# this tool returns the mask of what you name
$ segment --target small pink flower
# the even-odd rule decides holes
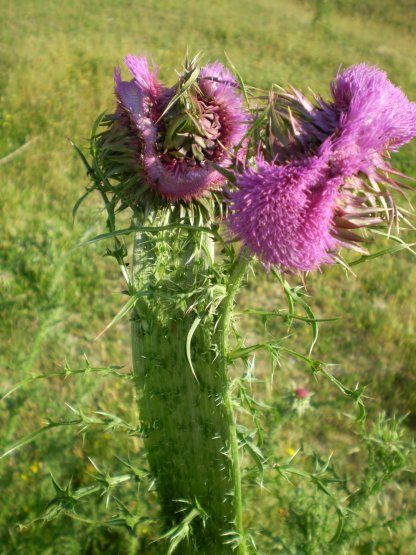
[[[295,394],[297,398],[303,399],[307,398],[310,394],[308,390],[304,387],[299,387],[295,389]]]

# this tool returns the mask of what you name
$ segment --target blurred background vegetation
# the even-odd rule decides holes
[[[122,284],[112,261],[104,257],[105,245],[75,248],[80,241],[103,230],[104,220],[98,198],[89,198],[73,224],[70,210],[88,182],[69,140],[84,146],[95,116],[114,105],[112,71],[126,53],[147,53],[160,67],[160,77],[170,83],[174,80],[173,68],[180,68],[187,45],[191,53],[203,49],[207,58],[225,60],[225,50],[248,83],[267,89],[273,82],[313,90],[327,97],[329,84],[339,67],[363,61],[379,66],[416,101],[416,63],[414,41],[416,5],[412,0],[201,0],[197,2],[112,0],[102,1],[1,0],[0,5],[0,179],[1,183],[0,280],[0,375],[2,392],[34,372],[49,373],[62,369],[66,360],[72,368],[84,367],[84,352],[94,366],[118,365],[130,369],[128,321],[119,324],[98,341],[93,340],[122,304]],[[377,259],[358,267],[355,279],[336,266],[306,278],[310,303],[318,317],[339,317],[338,321],[322,325],[316,356],[336,364],[335,374],[350,386],[367,383],[369,420],[376,422],[380,411],[389,415],[410,413],[405,422],[405,443],[410,444],[416,425],[416,352],[414,288],[416,284],[416,266],[411,254],[403,251],[393,257]],[[94,470],[88,456],[104,469],[123,471],[119,458],[140,461],[140,441],[121,431],[115,434],[98,426],[85,433],[63,428],[51,431],[0,463],[0,554],[152,553],[148,542],[155,534],[149,524],[139,525],[139,542],[130,542],[125,532],[63,518],[46,524],[17,527],[41,514],[54,494],[50,473],[65,484],[71,477],[75,488],[90,483]],[[266,383],[257,385],[259,397],[275,406],[274,423],[269,421],[268,448],[287,458],[305,442],[304,456],[312,448],[325,459],[332,453],[342,472],[358,473],[362,449],[345,413],[354,411],[331,385],[313,380],[298,363],[284,359],[271,384],[269,362],[259,356],[257,373]],[[68,406],[117,414],[132,422],[137,419],[132,388],[126,380],[91,375],[35,382],[0,402],[0,450],[43,425],[46,418],[72,418]],[[368,510],[394,520],[406,506],[411,514],[391,532],[383,529],[364,537],[355,548],[357,553],[415,554],[414,475],[404,472]],[[292,515],[301,514],[308,502],[288,513],[287,501],[276,498],[275,505],[256,493],[256,510],[247,511],[247,523],[279,529],[287,525],[297,531]],[[242,294],[242,306],[277,308],[282,305],[281,292],[271,277],[259,272]],[[395,165],[416,178],[416,141],[402,150]],[[306,413],[295,409],[293,390],[305,385],[312,394]],[[240,320],[243,334],[255,338],[263,332],[262,323],[251,317]],[[91,523],[105,513],[105,499],[94,499],[88,505]],[[156,500],[143,497],[140,507],[144,514],[155,515]],[[270,337],[287,333],[284,327],[270,321],[267,328]],[[306,336],[301,329],[296,342],[306,351]],[[323,548],[304,548],[296,553],[321,553]],[[299,504],[308,491],[295,489]],[[132,487],[123,493],[127,500],[135,498]]]

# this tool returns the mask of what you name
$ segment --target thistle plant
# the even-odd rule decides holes
[[[308,271],[340,259],[338,252],[343,246],[366,254],[356,229],[378,229],[386,222],[387,232],[407,221],[406,212],[396,207],[391,190],[403,190],[386,156],[416,135],[416,107],[378,70],[361,64],[339,74],[332,86],[332,99],[329,103],[316,96],[312,103],[300,91],[273,89],[267,97],[249,97],[249,89],[218,62],[200,68],[199,57],[187,60],[175,86],[167,87],[157,81],[157,70],[150,70],[146,59],[127,56],[125,63],[133,78],[123,82],[119,68],[115,72],[116,111],[100,118],[94,128],[91,141],[92,163],[86,162],[95,189],[99,191],[107,208],[109,232],[99,238],[116,237],[114,253],[126,280],[129,299],[115,320],[127,313],[131,314],[133,364],[141,431],[151,473],[155,482],[172,551],[180,537],[180,553],[248,553],[251,545],[243,524],[243,506],[239,450],[245,441],[238,431],[228,366],[240,358],[247,364],[249,354],[261,346],[247,347],[238,339],[232,346],[234,299],[257,255],[266,268],[272,269],[292,299],[294,295],[283,276],[285,272]],[[130,229],[115,228],[116,214],[130,208],[133,220]],[[129,250],[118,237],[134,233],[131,272],[126,262]],[[277,344],[266,346],[275,357],[282,347]]]
[[[74,216],[82,201],[95,190],[101,196],[107,216],[107,231],[85,242],[115,241],[106,253],[115,259],[124,279],[128,300],[104,331],[127,315],[130,319],[134,383],[140,422],[124,429],[142,438],[148,465],[146,472],[127,462],[128,473],[120,477],[108,477],[96,466],[101,486],[77,492],[54,483],[58,495],[52,507],[56,514],[92,492],[106,491],[131,478],[155,488],[159,499],[165,552],[219,554],[257,552],[254,531],[245,529],[242,457],[246,454],[255,465],[246,470],[244,478],[260,484],[268,474],[276,484],[294,477],[305,480],[312,489],[306,495],[289,498],[290,540],[262,531],[269,552],[285,549],[287,553],[337,553],[354,543],[354,531],[363,525],[355,514],[397,469],[405,468],[408,458],[400,454],[401,437],[397,422],[382,418],[371,436],[364,430],[363,387],[347,388],[331,372],[329,366],[311,356],[318,334],[318,324],[301,288],[290,285],[292,277],[339,262],[348,269],[365,260],[411,247],[398,235],[401,227],[411,226],[411,210],[395,203],[409,186],[407,177],[395,170],[388,156],[416,135],[416,108],[381,70],[361,64],[339,73],[332,84],[330,102],[315,95],[311,101],[298,90],[273,87],[267,94],[246,86],[236,69],[234,74],[218,62],[200,67],[200,56],[186,60],[175,84],[168,88],[157,79],[157,69],[150,69],[145,57],[126,56],[125,62],[132,78],[123,81],[121,68],[115,68],[115,110],[99,116],[92,129],[89,157],[76,147],[91,182],[74,209]],[[269,408],[252,397],[254,353],[263,349],[270,355],[274,371],[284,353],[302,362],[313,376],[324,376],[358,407],[357,425],[368,447],[369,470],[354,492],[331,463],[313,454],[309,470],[294,469],[295,451],[286,462],[272,453],[262,453],[262,417]],[[279,317],[289,324],[298,319],[312,328],[312,340],[308,354],[289,348],[283,338],[246,345],[237,328],[235,306],[239,290],[255,271],[269,271],[287,299],[287,310],[247,310],[264,318]],[[291,411],[300,416],[311,409],[311,395],[306,387],[296,386],[288,397]],[[395,246],[369,253],[370,235],[389,237]],[[330,528],[326,519],[334,512],[338,520],[327,551],[322,550]],[[124,508],[120,518],[134,534],[138,523]],[[75,409],[77,426],[97,425]],[[359,258],[343,260],[341,249],[358,252]],[[97,422],[122,427],[110,414]],[[324,517],[313,515],[318,494]],[[130,226],[119,226],[121,212],[131,218]],[[281,503],[283,489],[271,492]],[[382,465],[383,448],[390,458]],[[254,423],[255,431],[246,428],[247,420]],[[8,453],[27,443],[20,441]]]

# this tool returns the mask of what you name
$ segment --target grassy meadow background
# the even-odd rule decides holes
[[[70,210],[88,183],[81,164],[70,145],[70,139],[83,147],[95,116],[113,106],[112,71],[126,53],[147,53],[160,67],[161,78],[172,83],[175,68],[180,69],[187,45],[191,53],[203,49],[207,59],[224,59],[225,50],[248,83],[261,87],[291,84],[306,91],[308,86],[325,96],[338,67],[365,61],[382,67],[412,100],[416,100],[415,3],[410,0],[318,0],[202,0],[193,2],[112,0],[100,1],[0,0],[0,310],[0,393],[33,373],[54,373],[67,364],[74,369],[85,367],[84,354],[93,366],[120,365],[127,371],[130,365],[128,321],[119,324],[98,341],[93,340],[114,315],[123,301],[118,271],[101,244],[79,249],[77,243],[104,230],[104,220],[98,198],[87,199],[73,224]],[[416,426],[416,307],[414,301],[416,262],[405,250],[391,258],[381,258],[357,267],[356,280],[337,267],[306,278],[311,305],[320,317],[339,317],[338,321],[322,325],[316,356],[339,365],[333,371],[348,385],[367,384],[369,418],[375,420],[382,410],[388,415],[410,413],[406,420],[406,442],[411,443]],[[122,530],[94,526],[92,522],[105,514],[105,500],[95,500],[86,505],[90,523],[82,523],[63,517],[48,523],[17,527],[41,514],[54,494],[50,473],[62,484],[72,478],[74,488],[89,484],[94,470],[88,457],[112,472],[124,471],[118,458],[140,461],[140,441],[121,430],[114,434],[99,425],[87,430],[66,428],[55,429],[0,462],[0,555],[153,553],[147,542],[155,537],[150,523],[142,522],[139,541],[132,544]],[[358,473],[360,452],[346,414],[354,410],[331,385],[310,378],[301,366],[284,358],[270,385],[267,362],[259,357],[259,371],[268,383],[258,393],[266,400],[282,407],[295,387],[306,385],[312,393],[312,409],[303,416],[295,416],[267,439],[275,452],[284,456],[300,447],[302,439],[326,458],[332,452],[340,467]],[[15,392],[0,403],[0,450],[44,425],[46,419],[73,418],[70,407],[116,414],[133,423],[137,418],[131,383],[122,379],[93,375],[37,381]],[[380,529],[375,540],[363,540],[355,553],[415,554],[416,519],[408,518],[392,534]],[[405,472],[371,510],[395,517],[405,505],[414,516],[414,475]],[[249,307],[283,306],[280,291],[271,278],[259,272],[242,294],[241,303]],[[246,516],[249,525],[266,520],[278,529],[285,517],[285,507],[263,504],[261,495]],[[416,177],[416,141],[397,156],[398,168]],[[261,323],[250,317],[240,321],[244,334],[255,337],[261,332]],[[143,514],[155,514],[156,501],[142,499]],[[269,335],[286,334],[284,327],[270,322]],[[306,352],[306,338],[300,330],[299,343]],[[133,499],[135,488],[126,489],[126,499]]]

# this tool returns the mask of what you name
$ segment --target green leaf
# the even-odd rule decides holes
[[[226,52],[224,52],[225,55],[228,62],[237,78],[238,81],[245,100],[248,107],[250,108],[250,104],[246,87],[243,79],[240,73],[236,67],[232,62],[230,58]]]
[[[89,190],[87,190],[76,202],[72,210],[72,219],[74,224],[76,216],[76,215],[79,208],[83,201],[87,198],[91,191]]]
[[[292,288],[288,282],[282,278],[277,269],[273,267],[272,272],[273,274],[283,286],[287,299],[292,299],[289,303],[289,308],[293,315],[294,307],[294,302],[300,305],[308,316],[312,331],[312,340],[309,351],[309,355],[311,354],[316,343],[318,339],[319,330],[318,329],[318,322],[311,308],[297,292],[296,289]]]
[[[158,119],[156,123],[160,122],[160,121],[171,109],[175,104],[185,93],[194,83],[197,79],[199,75],[200,69],[201,68],[197,67],[191,73],[187,80],[180,86],[178,91],[170,101]]]
[[[4,458],[22,447],[34,441],[37,437],[41,435],[51,427],[47,425],[42,428],[31,433],[22,438],[7,448],[5,452],[1,454],[0,458]]]
[[[273,133],[283,145],[284,147],[288,147],[288,140],[284,133],[282,129],[284,127],[283,122],[281,116],[277,114],[273,106],[271,106],[270,111],[272,131]]]
[[[109,324],[107,324],[103,330],[96,336],[95,340],[97,340],[105,333],[115,324],[118,322],[127,314],[133,309],[138,299],[145,296],[149,294],[149,290],[142,290],[132,295]]]
[[[230,183],[235,183],[235,174],[231,171],[219,165],[209,161],[209,165],[213,167],[213,168],[227,179],[227,181],[232,182]]]
[[[267,344],[258,343],[247,347],[242,347],[228,353],[227,356],[228,360],[231,361],[235,360],[239,358],[245,358],[253,352],[260,349],[268,347],[267,346]]]
[[[129,228],[121,229],[112,231],[98,235],[86,241],[79,244],[80,247],[96,243],[97,242],[118,236],[127,235],[140,232],[152,234],[175,229],[180,229],[203,232],[207,233],[222,241],[221,237],[216,230],[206,227],[183,224],[169,224],[162,226],[133,226]]]
[[[36,438],[44,433],[50,429],[57,427],[78,425],[80,422],[78,419],[73,421],[51,422],[39,429],[25,436],[7,448],[5,452],[1,454],[0,459],[5,457],[9,455],[15,451],[28,444],[33,442]]]
[[[263,453],[259,447],[251,440],[250,436],[246,436],[241,432],[237,431],[237,435],[243,446],[248,452],[253,459],[260,472],[263,472],[263,468],[266,461]]]
[[[52,379],[57,377],[66,378],[72,375],[86,374],[91,373],[101,373],[105,375],[111,375],[119,378],[128,379],[132,379],[132,375],[129,373],[123,373],[119,371],[124,367],[122,366],[94,367],[91,367],[88,362],[84,368],[72,369],[66,364],[63,370],[44,374],[32,374],[25,379],[15,384],[0,397],[0,401],[4,400],[16,391],[38,380],[47,379]]]
[[[91,132],[90,145],[90,152],[95,160],[97,152],[96,149],[97,130],[100,125],[101,125],[103,120],[106,115],[106,112],[102,112],[96,119],[94,122]]]
[[[408,249],[409,250],[416,245],[416,243],[406,244],[401,244],[391,247],[383,249],[375,253],[368,255],[364,255],[359,258],[348,263],[349,266],[353,266],[358,265],[364,262],[383,256],[396,253],[404,249]]]
[[[242,311],[242,314],[248,314],[257,315],[265,317],[279,317],[285,319],[293,319],[301,321],[308,323],[315,322],[319,323],[322,322],[330,322],[339,320],[339,317],[331,318],[319,318],[319,319],[304,317],[297,315],[278,310],[272,311],[268,311],[260,309],[249,309]]]
[[[285,350],[276,342],[268,342],[264,343],[260,343],[256,344],[246,347],[242,347],[238,348],[226,354],[230,362],[239,358],[244,360],[253,352],[260,349],[265,349],[269,354],[271,358],[272,368],[273,374],[279,363],[279,354],[281,350]]]
[[[239,149],[244,142],[246,138],[250,136],[253,132],[263,124],[264,120],[268,117],[269,107],[267,107],[255,120],[254,122],[249,128],[243,137],[240,142],[240,143],[234,148]]]
[[[345,524],[345,516],[341,511],[337,510],[338,518],[338,524],[335,532],[333,536],[330,540],[329,543],[334,543],[338,541],[342,534]]]
[[[192,325],[187,335],[186,342],[186,354],[188,362],[191,368],[191,370],[197,382],[199,383],[192,361],[191,352],[191,344],[192,338],[196,330],[202,319],[203,318],[197,317],[192,324]]]
[[[173,139],[174,135],[178,133],[181,129],[189,120],[189,116],[185,113],[186,114],[180,114],[176,117],[170,120],[168,127],[166,131],[164,142],[164,149],[168,149]]]
[[[166,533],[159,537],[159,540],[168,539],[170,543],[167,555],[171,555],[177,548],[182,541],[189,537],[191,530],[191,524],[194,519],[198,517],[204,517],[199,507],[195,507],[189,512],[179,524],[173,527]]]
[[[77,153],[80,157],[86,169],[88,174],[93,174],[93,169],[87,160],[85,156],[81,150],[76,144],[71,141],[71,144],[76,151]]]

